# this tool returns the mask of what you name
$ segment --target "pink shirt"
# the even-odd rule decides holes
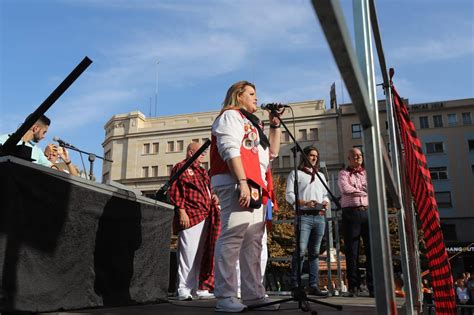
[[[366,174],[365,170],[358,172],[352,172],[346,169],[339,171],[338,184],[341,195],[340,203],[343,208],[347,207],[368,206],[367,183],[366,178]]]

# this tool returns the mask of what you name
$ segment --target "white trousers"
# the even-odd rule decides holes
[[[267,235],[267,231],[265,226],[264,233],[262,239],[262,248],[260,260],[261,262],[261,272],[262,282],[263,284],[264,274],[265,276],[266,267],[268,259]],[[240,272],[240,264],[238,260],[236,268],[237,270],[238,291],[239,292],[241,291]]]
[[[214,190],[218,195],[221,206],[221,232],[216,244],[215,257],[215,289],[214,293],[217,298],[236,297],[238,283],[236,265],[239,259],[241,272],[241,295],[244,300],[250,300],[263,298],[265,294],[265,290],[262,284],[261,265],[260,259],[262,251],[262,238],[264,231],[264,205],[258,209],[250,209],[240,207],[238,200],[240,192],[237,185],[215,186]]]
[[[178,295],[181,296],[192,294],[198,290],[199,282],[200,265],[204,254],[212,254],[210,253],[204,253],[204,246],[208,232],[209,218],[207,218],[198,224],[190,228],[183,230],[178,233],[178,245],[177,249],[178,269]]]

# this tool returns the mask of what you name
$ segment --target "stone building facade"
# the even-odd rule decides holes
[[[423,144],[435,189],[446,239],[459,242],[474,241],[474,209],[474,125],[472,120],[474,115],[474,98],[409,105],[410,115]],[[219,109],[211,112],[201,112],[170,116],[146,118],[141,112],[114,115],[105,125],[104,155],[115,162],[103,164],[103,181],[112,180],[139,190],[146,195],[153,195],[158,188],[168,180],[171,167],[185,157],[186,146],[192,141],[203,143],[210,138],[210,127],[219,113]],[[356,112],[352,104],[344,104],[336,108],[326,108],[323,100],[316,100],[290,104],[292,112],[288,109],[283,117],[285,123],[296,138],[302,147],[314,144],[320,151],[320,155],[330,187],[337,197],[337,173],[346,163],[347,150],[355,146],[363,148],[363,132]],[[291,149],[293,145],[287,133],[283,131],[280,155],[272,164],[274,175],[287,176],[293,166],[294,160]],[[379,102],[380,128],[385,144],[389,144],[386,119],[385,102]],[[256,115],[263,119],[266,115],[260,109]],[[207,156],[204,163],[205,168],[209,168],[209,157]]]

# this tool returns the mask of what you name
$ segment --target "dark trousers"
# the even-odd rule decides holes
[[[342,217],[343,229],[343,234],[345,246],[346,265],[347,269],[347,275],[349,290],[353,290],[358,289],[361,283],[359,268],[360,240],[362,236],[367,262],[366,261],[367,279],[367,286],[370,292],[374,292],[371,262],[371,257],[368,220],[368,211],[354,208],[343,208]]]

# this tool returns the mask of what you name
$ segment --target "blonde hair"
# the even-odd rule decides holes
[[[252,87],[256,92],[256,90],[255,85],[247,81],[241,81],[234,83],[228,90],[224,101],[222,111],[229,109],[241,108],[239,102],[238,104],[237,97],[240,95],[245,91],[245,87],[248,86]]]

